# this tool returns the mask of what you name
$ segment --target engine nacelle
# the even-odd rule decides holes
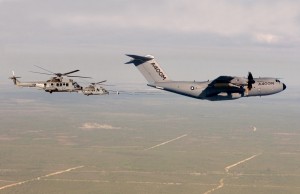
[[[231,80],[230,83],[237,86],[244,86],[248,84],[248,79],[243,77],[233,77],[235,78]]]
[[[242,94],[240,93],[230,93],[222,92],[218,94],[209,98],[207,98],[211,101],[215,101],[228,100],[234,100],[242,97]]]

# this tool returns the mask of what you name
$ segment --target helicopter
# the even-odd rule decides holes
[[[77,76],[68,75],[79,71],[80,70],[74,70],[69,72],[63,73],[55,73],[53,72],[38,66],[35,66],[45,71],[47,71],[47,73],[37,72],[32,71],[30,72],[35,73],[49,75],[55,75],[48,80],[44,81],[40,81],[22,82],[17,79],[22,77],[16,77],[13,70],[13,76],[8,78],[13,80],[14,84],[20,87],[35,87],[43,90],[50,93],[51,94],[54,92],[76,92],[80,91],[84,88],[81,86],[76,82],[72,79],[66,78],[67,77],[92,78],[91,77]]]
[[[99,82],[94,83],[90,83],[89,86],[86,87],[81,90],[81,92],[85,95],[89,96],[90,95],[105,95],[110,93],[104,88],[100,86],[98,86],[105,82],[108,80],[104,80]]]

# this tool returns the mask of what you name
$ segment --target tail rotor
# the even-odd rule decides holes
[[[15,75],[14,71],[12,71],[12,75],[14,76],[8,78],[11,79],[12,79],[14,83],[14,85],[17,85],[18,81],[17,78],[22,78],[20,77],[15,76]]]

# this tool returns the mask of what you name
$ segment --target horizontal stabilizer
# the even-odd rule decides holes
[[[125,54],[128,56],[132,58],[132,60],[124,64],[129,64],[133,63],[136,67],[137,66],[146,62],[150,60],[154,59],[154,57],[149,55],[145,56],[141,56],[135,55]]]

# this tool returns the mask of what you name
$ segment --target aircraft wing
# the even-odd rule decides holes
[[[213,80],[209,85],[209,87],[238,87],[230,82],[235,78],[231,76],[219,76],[219,77]]]
[[[223,92],[228,93],[242,93],[244,92],[244,88],[240,86],[243,86],[245,81],[243,78],[228,76],[219,76],[219,77],[212,81],[211,82],[208,86],[206,91],[207,93],[207,97],[212,97],[218,95],[218,94]]]

